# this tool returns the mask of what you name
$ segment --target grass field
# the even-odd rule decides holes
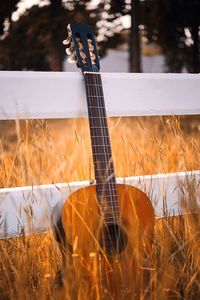
[[[87,120],[78,119],[74,120],[24,121],[18,122],[8,121],[0,123],[0,188],[26,185],[94,179],[88,124]],[[116,177],[195,170],[200,169],[200,136],[200,116],[179,118],[175,117],[117,118],[110,119],[109,123],[116,173]],[[200,225],[199,214],[191,214],[183,217],[167,218],[156,221],[152,255],[141,256],[141,271],[148,274],[149,280],[145,283],[141,280],[136,299],[200,299]],[[10,239],[0,242],[0,299],[65,299],[59,295],[59,283],[55,284],[55,275],[61,263],[61,258],[59,250],[51,234]],[[80,300],[87,300],[87,289],[80,281],[76,286]],[[191,202],[198,201],[191,185],[187,187],[190,189]],[[70,298],[66,294],[66,300]]]

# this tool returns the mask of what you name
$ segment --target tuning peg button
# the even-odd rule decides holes
[[[75,55],[74,56],[70,56],[67,61],[69,62],[67,63],[74,64],[72,63],[77,63],[77,59]]]
[[[89,44],[89,50],[92,51],[94,50],[94,46],[91,44]]]
[[[69,46],[72,40],[71,36],[70,35],[67,39],[63,40],[63,44],[67,46]]]
[[[96,55],[92,52],[90,50],[90,56],[92,60],[95,60],[96,59]]]
[[[70,24],[68,24],[67,29],[68,34],[71,35],[72,33],[72,32]]]
[[[65,51],[67,54],[67,55],[71,55],[72,53],[70,49],[71,48],[66,48]]]
[[[72,46],[68,47],[70,48],[66,48],[66,50],[65,50],[68,56],[69,55],[70,55],[74,53],[74,47]]]

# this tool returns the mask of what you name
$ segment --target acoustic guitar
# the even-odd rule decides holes
[[[137,289],[137,281],[139,277],[140,267],[139,257],[142,251],[151,252],[154,223],[154,211],[151,203],[147,195],[137,188],[126,184],[118,184],[116,180],[104,98],[96,42],[90,27],[78,23],[68,25],[68,38],[63,42],[66,46],[66,52],[71,55],[68,60],[76,63],[82,72],[85,84],[90,130],[96,184],[82,188],[71,194],[65,202],[61,214],[60,224],[63,229],[62,239],[64,241],[63,268],[66,268],[66,260],[71,261],[72,269],[64,271],[72,280],[71,285],[75,286],[81,279],[86,285],[89,291],[85,299],[136,299]],[[72,299],[84,298],[78,294],[78,287],[74,289]]]

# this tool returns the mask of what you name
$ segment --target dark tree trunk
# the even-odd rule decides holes
[[[200,73],[200,41],[199,32],[199,28],[198,23],[197,25],[192,27],[191,30],[192,38],[194,43],[193,48],[193,70],[191,70],[195,73]]]
[[[141,72],[141,54],[140,37],[139,33],[140,15],[140,0],[132,0],[131,17],[131,24],[130,37],[129,56],[129,71],[132,72]]]
[[[60,31],[57,30],[57,27],[52,26],[51,35],[51,45],[49,50],[50,54],[50,61],[49,63],[51,72],[52,71],[62,71],[62,48],[61,40]],[[51,6],[51,14],[52,22],[55,22],[55,25],[58,21],[58,19],[61,15],[63,11],[62,8],[62,0],[50,0]]]

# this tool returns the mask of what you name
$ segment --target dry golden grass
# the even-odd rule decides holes
[[[88,121],[85,119],[71,119],[72,120],[30,121],[21,121],[20,124],[8,121],[6,125],[11,128],[10,132],[4,128],[0,130],[1,134],[0,147],[0,187],[7,187],[18,186],[56,182],[61,182],[94,179],[89,133]],[[116,172],[117,177],[173,172],[199,169],[200,154],[199,149],[200,142],[199,131],[199,125],[200,117],[198,116],[189,121],[185,120],[181,123],[179,118],[171,117],[160,118],[158,117],[134,118],[113,118],[109,120],[111,139]],[[190,128],[195,125],[196,135]],[[4,125],[0,124],[0,129]],[[181,127],[185,128],[184,132]]]
[[[0,124],[1,143],[0,148],[0,188],[7,187],[90,179],[94,179],[90,146],[88,121],[79,119],[75,120],[49,121],[25,121],[18,123],[9,121]],[[173,117],[157,118],[112,118],[109,122],[116,172],[116,176],[130,176],[142,174],[150,174],[194,170],[199,168],[200,157],[199,116],[188,120]],[[156,222],[153,249],[152,255],[143,258],[141,268],[149,277],[148,282],[141,282],[138,299],[200,299],[200,227],[199,214],[191,214],[183,217],[167,218]],[[59,299],[58,293],[59,287],[54,281],[55,275],[61,264],[61,258],[59,250],[51,235],[32,235],[27,237],[11,239],[0,242],[0,299]],[[87,289],[83,290],[80,283],[78,287],[80,300],[86,300]],[[188,186],[192,201],[196,201],[193,191],[192,186]]]

